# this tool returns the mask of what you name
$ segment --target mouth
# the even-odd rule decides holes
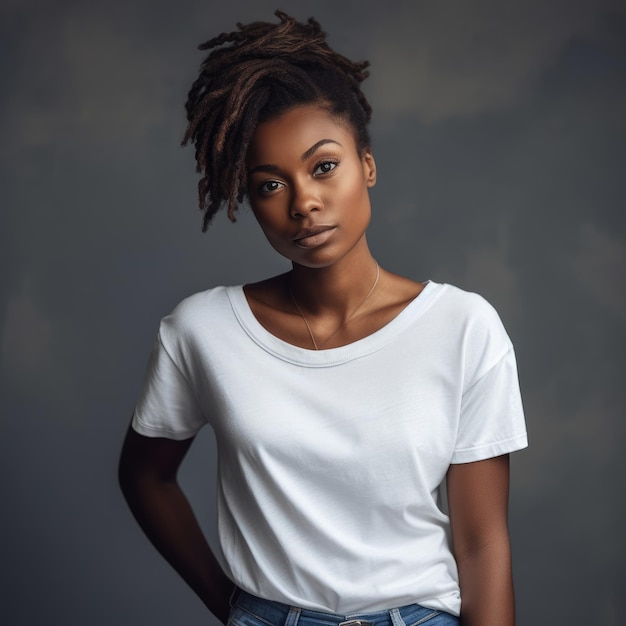
[[[300,230],[293,239],[294,243],[300,247],[309,248],[315,247],[324,243],[331,237],[336,227],[328,225],[324,225],[322,226]]]
[[[316,227],[304,229],[301,230],[294,236],[293,241],[296,241],[320,234],[329,230],[333,229],[335,227],[328,225],[321,225]]]

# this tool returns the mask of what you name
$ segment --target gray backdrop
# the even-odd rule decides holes
[[[2,508],[0,622],[10,625],[212,624],[200,603],[148,544],[126,510],[116,484],[116,460],[160,318],[187,294],[218,284],[249,282],[286,269],[285,263],[268,247],[246,209],[235,226],[221,214],[208,234],[201,235],[192,150],[177,147],[184,130],[183,100],[203,55],[194,46],[240,21],[273,18],[274,1],[85,1],[3,0],[0,18],[1,113],[0,158],[1,419],[0,426]],[[329,32],[331,44],[350,57],[370,59],[372,75],[365,85],[375,111],[372,130],[379,173],[370,238],[373,253],[384,267],[420,280],[447,281],[483,294],[499,309],[516,347],[532,447],[513,456],[511,527],[520,625],[626,624],[623,532],[626,520],[621,477],[624,471],[626,312],[625,176],[626,10],[621,0],[346,1],[282,2],[282,7],[303,19],[314,13]],[[209,430],[198,436],[181,476],[210,537],[214,540],[213,440]]]

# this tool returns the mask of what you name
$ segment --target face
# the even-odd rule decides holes
[[[370,151],[359,154],[351,127],[318,105],[308,105],[294,108],[277,117],[259,125],[254,135],[247,158],[248,178],[248,193],[251,207],[270,244],[281,254],[295,263],[309,267],[326,267],[365,245],[365,232],[370,220],[371,209],[368,189],[374,185],[376,177],[375,164]]]

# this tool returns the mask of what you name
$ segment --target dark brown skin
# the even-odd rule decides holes
[[[305,348],[313,347],[306,327],[289,294],[289,284],[311,327],[320,348],[326,349],[348,344],[373,333],[399,314],[423,289],[423,284],[381,270],[379,282],[367,302],[360,306],[376,278],[376,263],[368,247],[366,233],[372,211],[368,191],[376,183],[376,166],[370,150],[359,154],[351,129],[317,105],[295,107],[277,118],[261,124],[254,135],[248,159],[250,205],[270,244],[282,255],[292,262],[293,270],[287,274],[245,286],[245,294],[256,318],[272,333],[286,341]],[[297,238],[304,228],[332,228],[332,235],[321,245],[303,245]],[[358,306],[358,315],[350,317]]]
[[[369,250],[365,234],[371,216],[368,189],[376,183],[376,167],[370,150],[359,153],[351,129],[317,105],[293,108],[277,118],[261,124],[254,135],[247,163],[251,209],[272,246],[293,263],[291,272],[244,287],[253,314],[268,331],[287,342],[312,350],[310,334],[290,295],[290,286],[322,350],[345,345],[374,333],[398,315],[424,289],[424,285],[380,269],[380,278],[371,296],[364,302],[376,276],[376,263]],[[454,551],[460,578],[463,626],[514,626],[514,606],[507,518],[509,470],[508,455],[474,463],[451,465],[447,475],[448,495]],[[133,513],[152,542],[220,620],[227,621],[228,599],[232,586],[217,563],[176,480],[176,472],[192,442],[145,438],[129,429],[120,464],[120,483]],[[330,230],[330,236],[301,245],[299,232],[322,227]]]
[[[515,626],[514,601],[508,522],[509,462],[509,455],[498,457],[472,463],[450,465],[447,475],[447,486],[453,545],[453,551],[458,567],[462,600],[461,621],[462,626]]]
[[[229,598],[234,586],[226,576],[207,543],[189,503],[176,480],[177,471],[191,444],[192,439],[180,441],[161,438],[144,437],[129,428],[122,450],[119,467],[119,480],[122,491],[135,518],[147,536],[156,548],[197,594],[207,607],[217,618],[226,623],[229,611]]]

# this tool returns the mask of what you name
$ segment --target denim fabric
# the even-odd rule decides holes
[[[460,620],[451,614],[412,604],[403,607],[369,613],[356,613],[348,615],[338,615],[294,607],[282,603],[260,599],[239,589],[234,596],[234,600],[227,626],[418,626],[423,624],[429,626],[458,626]]]

